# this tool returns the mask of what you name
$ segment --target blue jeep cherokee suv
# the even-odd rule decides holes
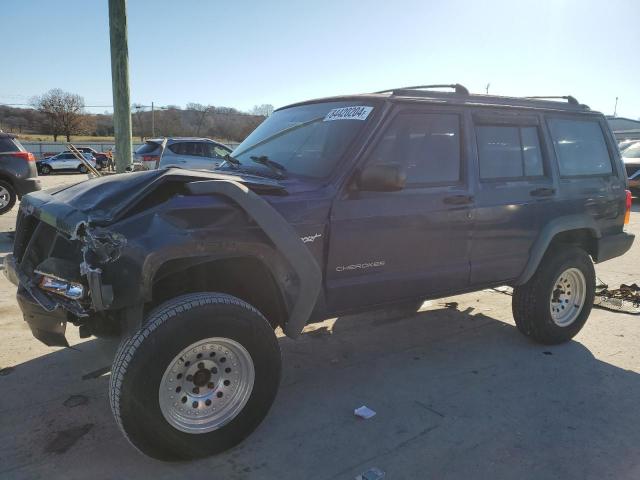
[[[132,444],[146,454],[163,459],[193,458],[223,451],[249,435],[266,415],[278,389],[282,361],[273,328],[279,325],[290,338],[298,336],[306,323],[353,312],[502,285],[513,285],[513,314],[519,331],[536,341],[552,345],[570,340],[583,327],[593,305],[594,265],[628,251],[634,236],[624,232],[631,201],[619,152],[604,116],[570,98],[512,98],[470,94],[462,85],[453,85],[450,93],[425,86],[303,102],[279,109],[235,149],[218,172],[190,171],[175,168],[97,178],[70,187],[27,195],[21,203],[13,254],[5,260],[7,276],[18,285],[17,299],[34,336],[49,345],[67,345],[64,334],[68,321],[79,327],[82,336],[120,333],[124,337],[114,361],[110,383],[111,408],[119,425]]]

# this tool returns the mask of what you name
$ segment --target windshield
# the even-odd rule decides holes
[[[282,167],[283,173],[319,178],[328,176],[337,162],[372,115],[373,107],[362,102],[329,102],[303,105],[277,111],[266,120],[243,141],[231,155],[242,163],[241,168],[257,169],[262,173],[271,172],[275,161],[278,168]]]

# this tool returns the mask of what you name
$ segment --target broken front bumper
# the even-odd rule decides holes
[[[69,346],[65,336],[67,318],[67,311],[58,304],[50,299],[48,295],[29,286],[20,280],[20,275],[16,268],[15,260],[12,254],[8,254],[4,259],[4,272],[7,279],[17,286],[17,301],[23,313],[24,319],[29,326],[35,338],[50,346]]]

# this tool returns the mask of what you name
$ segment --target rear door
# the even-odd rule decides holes
[[[498,114],[491,112],[475,112],[472,116],[477,163],[476,168],[478,186],[475,198],[475,223],[470,250],[471,271],[470,284],[476,286],[504,282],[518,277],[523,270],[529,257],[529,251],[545,219],[545,213],[558,195],[549,163],[550,153],[549,146],[545,143],[539,114],[526,113]]]
[[[186,141],[177,142],[167,147],[171,152],[171,155],[165,157],[163,156],[162,166],[177,166],[182,168],[197,169],[208,168],[205,166],[204,151],[202,142]]]
[[[338,196],[332,207],[329,250],[326,276],[329,308],[334,311],[346,310],[409,298],[425,297],[447,291],[463,289],[468,285],[469,266],[468,251],[472,220],[472,199],[466,176],[467,149],[464,142],[462,111],[457,109],[434,109],[414,106],[398,107],[365,154],[365,165],[399,163],[404,166],[407,176],[406,187],[399,192],[368,192],[352,190]]]

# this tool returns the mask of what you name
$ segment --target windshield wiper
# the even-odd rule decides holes
[[[282,165],[277,162],[271,160],[265,155],[260,156],[251,156],[250,159],[254,162],[263,165],[267,167],[271,170],[278,175],[279,178],[285,178],[286,168]]]
[[[224,157],[224,162],[219,166],[221,167],[226,163],[233,165],[235,169],[237,169],[242,165],[240,161],[236,158],[227,153]]]

